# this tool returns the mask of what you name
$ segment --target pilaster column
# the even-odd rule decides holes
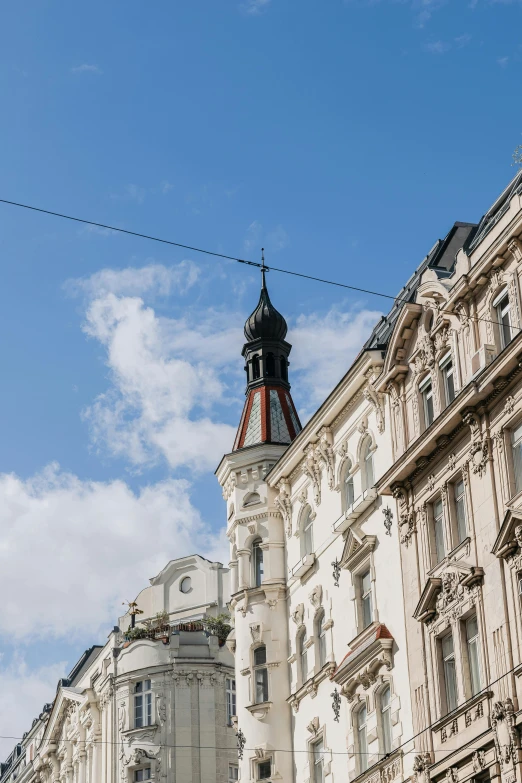
[[[250,549],[242,549],[237,551],[238,561],[239,580],[238,589],[241,590],[246,589],[250,587]]]

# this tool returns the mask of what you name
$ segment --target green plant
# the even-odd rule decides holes
[[[149,636],[149,630],[142,626],[135,626],[137,627],[127,629],[125,633],[125,638],[129,641],[146,638]]]
[[[232,629],[232,627],[229,622],[230,618],[229,614],[223,613],[213,617],[207,617],[202,620],[202,623],[206,630],[210,635],[214,635],[218,637],[220,643],[224,643],[228,635]]]

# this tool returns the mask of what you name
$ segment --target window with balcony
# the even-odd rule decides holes
[[[370,625],[373,621],[372,591],[371,580],[371,573],[369,568],[368,570],[362,573],[358,578],[359,603],[360,607],[360,619],[361,631]]]
[[[232,719],[236,714],[236,683],[235,679],[231,678],[226,678],[226,703],[227,723],[228,727],[232,725]]]
[[[388,685],[380,694],[379,700],[380,706],[381,736],[381,749],[382,755],[390,754],[392,747],[392,733],[391,710],[391,693],[390,688]]]
[[[462,543],[467,536],[467,516],[466,509],[465,488],[464,481],[461,479],[454,484],[454,501],[456,521],[458,543]]]
[[[362,486],[363,490],[367,490],[373,487],[375,480],[373,454],[374,450],[372,445],[372,441],[370,437],[367,437],[364,442],[361,451],[362,473]]]
[[[368,768],[368,751],[367,728],[367,710],[365,705],[360,708],[356,714],[356,723],[357,749],[359,760],[359,773],[365,772]]]
[[[493,302],[493,306],[495,310],[499,333],[501,350],[503,349],[510,343],[513,338],[513,332],[511,322],[511,310],[509,298],[507,291],[505,289]]]
[[[254,653],[254,677],[255,691],[254,695],[255,699],[255,703],[263,703],[268,701],[268,670],[266,664],[267,659],[265,646],[255,648]]]
[[[471,691],[471,695],[473,696],[480,692],[481,688],[480,655],[479,645],[480,641],[479,637],[477,617],[474,615],[466,620],[465,624],[466,638],[467,660],[469,672]]]
[[[435,549],[436,563],[441,562],[444,558],[446,554],[444,530],[444,511],[442,499],[440,498],[433,503],[432,511],[433,519],[433,534]]]
[[[516,494],[522,491],[522,424],[513,430],[511,435],[512,447],[512,462],[515,487]]]
[[[441,645],[443,669],[443,674],[446,705],[446,711],[450,712],[457,708],[457,688],[456,665],[453,638],[452,634],[450,633],[441,639]]]
[[[326,618],[324,611],[321,611],[317,617],[316,622],[316,635],[318,650],[318,663],[320,669],[327,663],[327,639],[325,627]]]
[[[301,523],[300,546],[301,558],[313,553],[313,521],[311,517],[311,510],[309,507],[305,509]]]
[[[351,462],[347,461],[344,471],[344,479],[343,483],[344,495],[344,506],[345,510],[348,510],[354,502],[354,484],[353,477],[350,472],[352,467]]]
[[[252,548],[254,584],[257,587],[261,586],[263,580],[264,572],[262,541],[259,539],[253,542]]]
[[[308,674],[308,659],[307,638],[306,629],[303,629],[298,636],[299,672],[299,677],[301,685],[307,680]]]
[[[153,712],[152,705],[153,697],[151,683],[151,679],[139,681],[134,684],[134,727],[138,728],[152,725],[153,721]]]
[[[443,381],[445,400],[445,404],[448,405],[455,399],[455,387],[454,370],[451,353],[443,358],[439,364]]]
[[[424,424],[426,429],[434,422],[434,411],[433,392],[432,379],[428,376],[424,381],[419,388],[422,400],[422,404],[424,416]]]

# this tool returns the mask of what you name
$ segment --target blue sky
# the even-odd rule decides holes
[[[511,153],[522,140],[522,115],[518,99],[522,53],[520,2],[284,0],[218,0],[69,4],[49,0],[5,6],[0,31],[1,142],[0,196],[256,260],[265,245],[268,263],[394,294],[454,220],[477,220],[512,176]],[[19,734],[53,693],[57,677],[112,626],[124,599],[134,596],[168,558],[195,550],[210,556],[227,557],[222,534],[224,507],[212,472],[239,419],[243,395],[242,324],[258,299],[258,274],[242,266],[0,205],[0,311],[2,383],[0,387],[0,576],[4,597],[0,611],[1,675],[0,734]],[[305,418],[342,374],[387,302],[272,273],[268,281],[273,300],[288,318],[293,344],[291,375],[295,400]]]

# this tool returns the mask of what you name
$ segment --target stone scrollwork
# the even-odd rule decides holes
[[[420,339],[413,363],[413,371],[415,375],[418,375],[425,370],[433,367],[435,363],[435,348],[432,340],[429,335],[426,335]]]
[[[479,417],[474,408],[466,408],[462,413],[462,420],[470,427],[471,435],[471,444],[469,450],[469,460],[473,473],[478,474],[480,478],[484,475],[489,458],[489,442],[487,437],[482,434]]]
[[[275,499],[275,504],[282,516],[287,536],[290,537],[292,533],[292,504],[290,498],[290,486],[287,480],[283,479],[277,485],[280,494]]]
[[[472,758],[473,770],[476,774],[483,770],[486,764],[485,750],[476,750]]]
[[[380,434],[384,433],[385,429],[385,409],[383,395],[377,392],[371,381],[369,379],[368,383],[363,392],[364,398],[371,404],[376,416],[377,428]]]
[[[314,608],[318,608],[321,604],[322,600],[322,596],[323,590],[321,585],[316,585],[313,589],[309,595],[310,602]]]
[[[424,752],[414,757],[413,768],[414,775],[413,776],[415,783],[430,783],[429,767],[431,763],[431,756],[429,752]]]
[[[512,700],[509,698],[504,701],[498,701],[494,703],[491,712],[491,724],[495,734],[495,745],[499,764],[504,772],[506,767],[513,766],[516,762],[516,750],[518,746],[518,739],[515,722],[514,706]]]
[[[317,458],[316,449],[313,444],[309,444],[304,450],[305,454],[305,459],[303,463],[303,472],[310,480],[312,484],[314,494],[314,498],[316,505],[320,505],[321,499],[321,469],[319,461]]]
[[[335,479],[335,470],[334,472],[335,463],[333,445],[333,435],[330,427],[325,426],[318,432],[319,440],[316,449],[326,467],[327,471],[328,485],[330,489],[334,489]]]
[[[300,602],[291,614],[292,619],[297,626],[302,625],[304,616],[304,604]]]

